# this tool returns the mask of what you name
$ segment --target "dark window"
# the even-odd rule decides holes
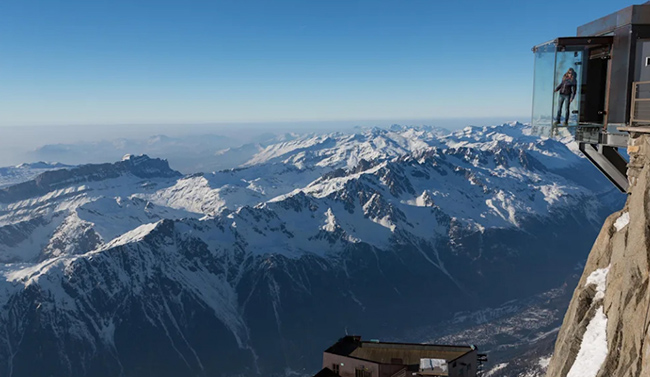
[[[355,377],[372,377],[372,372],[365,368],[357,368],[355,371]]]
[[[332,365],[332,371],[336,373],[337,374],[339,374],[340,369],[338,368],[340,368],[339,364],[335,364],[337,363],[333,364]]]

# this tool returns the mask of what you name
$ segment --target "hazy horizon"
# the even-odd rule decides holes
[[[264,134],[303,133],[320,133],[353,131],[356,127],[388,127],[394,124],[409,126],[430,126],[442,128],[452,131],[468,126],[490,126],[512,121],[529,122],[529,116],[513,117],[497,117],[447,118],[413,119],[328,121],[278,122],[255,122],[196,124],[138,124],[98,125],[4,126],[0,127],[0,167],[39,161],[34,152],[43,146],[79,145],[90,144],[106,141],[124,140],[137,141],[160,135],[177,138],[181,138],[202,135],[222,136],[229,139],[229,144],[225,147],[235,147],[251,142],[256,138]],[[105,158],[95,151],[95,155],[87,155],[87,161],[75,161],[64,158],[47,160],[49,162],[79,163],[88,162],[110,162],[111,158]],[[215,145],[214,151],[222,149],[224,145]]]

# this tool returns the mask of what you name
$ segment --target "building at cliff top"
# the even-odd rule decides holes
[[[536,133],[548,136],[569,132],[574,136],[582,152],[622,191],[626,192],[629,187],[627,179],[627,159],[618,150],[628,146],[628,136],[630,132],[650,132],[650,3],[631,6],[578,27],[576,36],[560,37],[533,47],[535,58],[532,125]]]
[[[488,360],[485,355],[479,354],[476,346],[457,346],[422,344],[381,342],[377,341],[362,341],[360,336],[346,336],[323,352],[323,368],[315,377],[339,376],[344,377],[390,377],[425,376],[474,377],[480,369],[481,364]]]

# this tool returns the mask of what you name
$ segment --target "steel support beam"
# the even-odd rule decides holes
[[[617,148],[603,145],[584,143],[579,143],[579,149],[620,191],[626,193],[629,187],[629,183],[627,177],[627,162],[619,153]]]

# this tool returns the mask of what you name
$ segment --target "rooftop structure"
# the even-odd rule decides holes
[[[440,376],[475,377],[481,363],[488,360],[485,355],[479,355],[476,346],[457,346],[380,342],[375,340],[367,341],[362,341],[360,336],[346,336],[324,351],[323,356],[323,370],[315,376],[368,377]]]
[[[599,19],[578,27],[576,36],[558,38],[534,47],[535,63],[532,122],[533,130],[539,134],[549,136],[569,133],[574,136],[584,154],[622,191],[626,192],[629,186],[627,176],[627,162],[618,149],[627,147],[630,134],[650,132],[650,95],[650,3],[634,5]]]

